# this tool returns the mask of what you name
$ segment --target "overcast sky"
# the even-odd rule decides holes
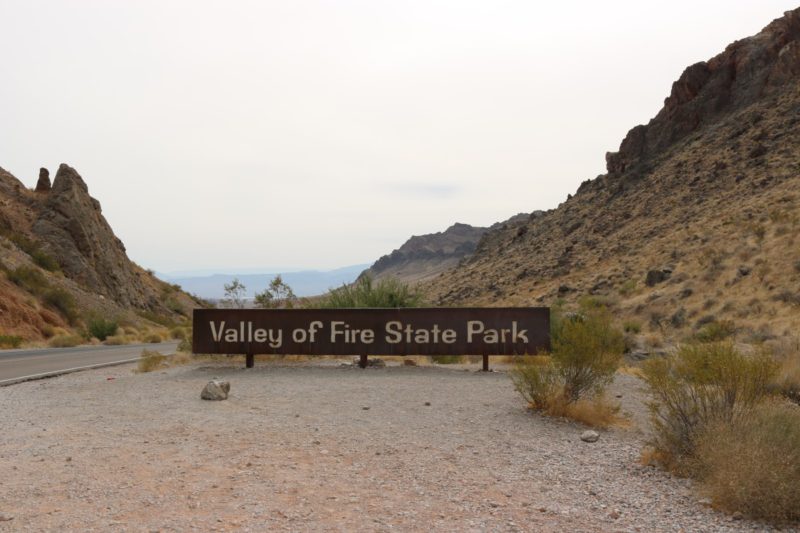
[[[402,244],[411,235],[441,231],[456,221],[485,226],[522,212],[555,207],[584,180],[604,172],[604,152],[616,150],[629,128],[648,121],[660,108],[673,82],[687,65],[710,58],[736,39],[751,35],[795,5],[781,0],[545,2],[523,1],[320,1],[0,1],[0,165],[32,187],[42,165],[54,173],[62,161],[78,169],[134,261],[160,271],[212,269],[231,271],[259,268],[329,268],[372,261]]]

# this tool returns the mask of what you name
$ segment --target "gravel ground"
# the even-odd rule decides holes
[[[312,365],[263,365],[248,371],[233,365],[200,363],[149,374],[134,374],[130,365],[0,388],[0,517],[1,531],[366,531],[408,530],[463,531],[756,531],[768,529],[762,524],[734,519],[700,504],[689,483],[637,463],[644,435],[636,427],[602,432],[598,443],[585,443],[578,438],[585,428],[573,423],[543,418],[528,411],[505,373],[476,373],[475,368],[433,367],[344,368],[325,361]],[[643,415],[635,378],[620,375],[614,391],[637,422]],[[222,402],[201,401],[200,390],[214,376],[231,382],[231,398]]]

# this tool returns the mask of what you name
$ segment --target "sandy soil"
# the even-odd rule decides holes
[[[765,530],[766,526],[744,520],[737,521],[702,505],[688,483],[637,463],[644,435],[637,427],[602,432],[599,442],[586,444],[578,438],[585,428],[573,423],[543,418],[528,411],[505,374],[446,367],[341,368],[331,361],[310,365],[264,365],[248,371],[233,365],[200,363],[149,374],[134,374],[130,365],[0,388],[0,517],[0,531],[390,531],[694,531]],[[620,375],[614,391],[637,421],[643,417],[634,378]],[[222,402],[202,401],[199,391],[214,376],[231,381],[231,398]]]

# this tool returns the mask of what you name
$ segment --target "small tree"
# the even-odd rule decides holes
[[[244,300],[246,293],[246,286],[240,282],[238,278],[234,278],[231,283],[224,284],[225,297],[224,302],[227,307],[244,308]]]
[[[268,288],[259,293],[256,293],[254,301],[257,306],[263,308],[277,308],[281,307],[292,308],[297,299],[290,286],[283,281],[279,273],[270,283]]]

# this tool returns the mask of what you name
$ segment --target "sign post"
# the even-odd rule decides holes
[[[247,368],[254,367],[254,354],[331,355],[359,355],[362,368],[367,365],[367,355],[482,355],[484,370],[488,370],[490,355],[523,356],[550,350],[549,308],[532,308],[421,308],[329,309],[195,309],[193,317],[193,352],[200,354],[245,354]]]

